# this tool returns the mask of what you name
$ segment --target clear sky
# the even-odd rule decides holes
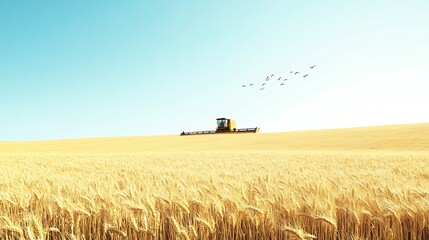
[[[236,119],[238,127],[260,127],[262,132],[266,132],[392,124],[429,122],[429,1],[374,1],[284,1],[89,1],[12,1],[0,1],[0,141],[31,140],[96,137],[178,134],[182,131],[215,129],[215,118],[224,116]],[[257,90],[269,74],[276,74],[264,90]],[[289,77],[284,86],[278,84],[276,76]],[[241,84],[253,83],[258,86],[242,88]],[[293,77],[290,70],[302,72]],[[316,63],[315,69],[308,68]]]

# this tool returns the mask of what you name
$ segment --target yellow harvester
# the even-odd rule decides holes
[[[216,119],[217,123],[217,129],[215,130],[198,131],[190,132],[184,132],[184,131],[179,135],[190,135],[205,134],[226,133],[256,133],[260,130],[259,129],[258,127],[252,128],[242,128],[240,129],[236,128],[236,121],[232,119],[228,118],[218,118]]]

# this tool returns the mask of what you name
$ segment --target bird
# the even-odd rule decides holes
[[[263,82],[262,87],[267,84],[265,82],[264,84]]]
[[[263,87],[261,88],[260,89],[260,90],[264,90],[264,87]]]
[[[296,72],[294,73],[295,75],[299,73],[300,72]]]
[[[293,73],[293,71],[290,71],[290,73]]]
[[[279,84],[282,85],[286,85],[283,83]]]
[[[267,76],[266,79],[266,81],[269,81],[270,80],[270,76]]]
[[[275,76],[273,75],[275,74],[271,74],[271,77]]]
[[[277,81],[281,80],[281,77],[279,77]]]
[[[309,75],[307,74],[302,77],[307,77]]]
[[[286,78],[282,81],[286,81],[288,79]]]
[[[250,82],[249,86],[253,86],[255,84],[251,83]]]
[[[242,87],[246,87],[246,85],[242,85]]]
[[[312,69],[317,66],[315,65],[314,65],[310,67]]]

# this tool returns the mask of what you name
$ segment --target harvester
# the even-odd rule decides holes
[[[232,119],[228,118],[218,118],[216,119],[217,123],[217,129],[215,130],[196,131],[190,132],[184,132],[184,131],[179,135],[190,135],[207,134],[228,133],[255,133],[259,132],[260,129],[258,127],[252,128],[239,128],[241,129],[236,128],[236,121]]]

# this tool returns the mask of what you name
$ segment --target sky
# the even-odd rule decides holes
[[[229,117],[235,119],[239,128],[259,126],[262,132],[271,132],[429,122],[429,1],[373,1],[288,1],[284,0],[272,1],[116,1],[102,0],[48,1],[0,1],[0,141],[21,141],[97,137],[164,135],[178,134],[183,131],[208,130],[216,128],[216,117]],[[288,78],[282,87],[276,77]],[[268,84],[264,90],[258,90],[264,81]],[[276,75],[269,81],[265,81],[266,75]],[[300,71],[296,76],[289,71]]]

